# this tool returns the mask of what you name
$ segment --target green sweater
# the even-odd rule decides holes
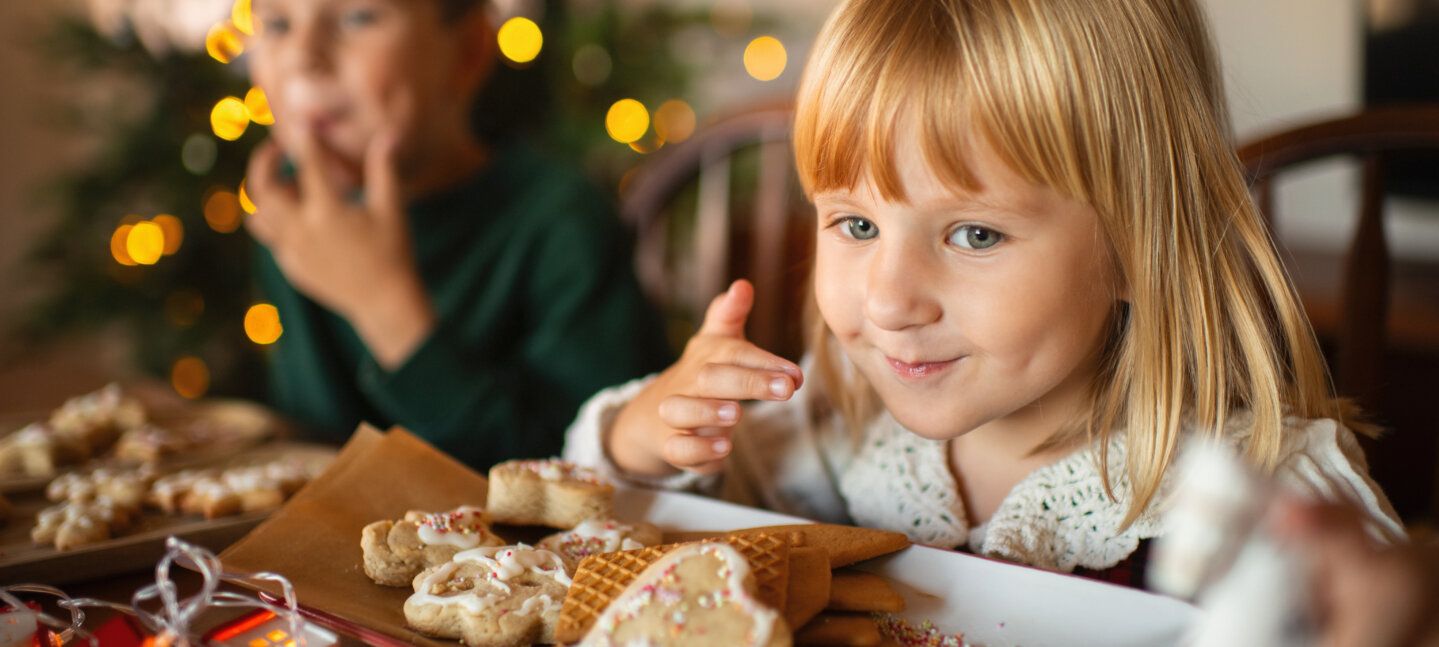
[[[379,367],[348,322],[297,292],[285,279],[267,250],[259,248],[257,268],[262,293],[279,311],[283,333],[270,350],[271,404],[323,440],[342,441],[364,420],[382,429],[399,424],[480,471],[509,458],[544,458],[560,452],[564,431],[583,401],[598,390],[662,368],[669,359],[657,318],[641,294],[632,272],[629,238],[607,202],[579,172],[553,164],[528,148],[498,148],[493,163],[459,187],[412,203],[408,209],[420,273],[437,310],[438,326],[406,362],[390,373]]]

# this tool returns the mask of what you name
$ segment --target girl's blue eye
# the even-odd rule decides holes
[[[289,28],[289,19],[281,17],[269,17],[260,19],[260,33],[263,35],[278,35],[286,33]]]
[[[344,27],[350,28],[363,27],[371,25],[375,23],[377,19],[377,12],[371,9],[358,9],[345,12],[341,18],[341,22]]]
[[[874,238],[879,234],[878,227],[873,223],[863,218],[855,217],[850,217],[845,219],[844,225],[846,233],[851,237],[858,240],[866,240]]]
[[[992,247],[1000,242],[1004,235],[994,230],[975,225],[963,225],[950,234],[949,242],[965,249],[983,250]]]

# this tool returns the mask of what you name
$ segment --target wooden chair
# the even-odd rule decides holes
[[[755,285],[756,301],[746,328],[749,339],[765,349],[796,360],[803,351],[801,314],[806,298],[813,233],[813,210],[803,196],[795,176],[790,141],[793,114],[791,106],[777,103],[729,114],[701,127],[690,139],[662,147],[621,184],[621,213],[636,233],[636,272],[646,294],[667,313],[670,340],[678,350],[699,325],[710,301],[737,278],[748,278]]]
[[[1431,399],[1439,393],[1431,390],[1426,403],[1397,402],[1392,391],[1405,377],[1387,372],[1386,359],[1394,356],[1391,342],[1396,332],[1407,347],[1439,352],[1439,267],[1397,266],[1386,241],[1384,207],[1386,161],[1395,153],[1427,149],[1439,152],[1439,106],[1396,106],[1369,108],[1348,116],[1310,123],[1251,141],[1238,148],[1238,155],[1247,170],[1257,202],[1264,213],[1272,215],[1275,176],[1309,162],[1335,156],[1357,157],[1362,163],[1362,181],[1357,225],[1344,257],[1340,286],[1330,294],[1307,287],[1301,277],[1296,277],[1310,317],[1329,350],[1338,393],[1355,398],[1384,425],[1392,426],[1396,419],[1394,406],[1427,406],[1432,420],[1439,420]],[[1439,482],[1435,482],[1436,428],[1429,426],[1421,439],[1400,428],[1379,447],[1366,442],[1367,453],[1403,454],[1406,443],[1420,451],[1401,460],[1428,472],[1429,482],[1405,486],[1427,485],[1430,514],[1439,513]],[[1375,474],[1383,483],[1387,466],[1375,465]]]

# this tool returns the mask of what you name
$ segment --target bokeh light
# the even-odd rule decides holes
[[[205,220],[212,230],[221,233],[232,233],[238,229],[243,219],[240,200],[236,194],[222,189],[211,191],[203,206]]]
[[[573,59],[572,66],[576,78],[580,83],[590,86],[597,86],[603,84],[609,77],[612,71],[613,64],[609,53],[601,46],[594,44],[587,44],[577,49]]]
[[[151,220],[162,229],[163,235],[163,255],[167,256],[172,255],[178,251],[183,240],[183,224],[177,217],[167,214],[160,214]]]
[[[194,325],[204,312],[205,302],[203,297],[198,291],[191,289],[178,289],[166,297],[164,311],[167,319],[176,326],[182,328]]]
[[[242,100],[236,97],[230,96],[222,99],[213,107],[211,114],[211,125],[216,136],[226,140],[233,141],[239,138],[246,130],[250,122],[249,111]]]
[[[746,48],[744,55],[744,64],[747,71],[754,78],[761,81],[770,81],[779,77],[785,70],[787,63],[787,55],[783,44],[778,40],[769,36],[763,36],[752,40]]]
[[[658,151],[666,142],[654,132],[651,132],[637,140],[629,143],[629,147],[636,152],[643,154],[649,154]]]
[[[250,0],[236,0],[233,6],[231,19],[237,30],[247,35],[254,35],[253,17]]]
[[[680,142],[687,139],[693,134],[696,124],[696,116],[692,108],[685,102],[681,100],[670,100],[662,104],[656,109],[654,117],[654,127],[656,133],[663,142]]]
[[[628,144],[639,140],[649,128],[650,119],[647,109],[639,101],[627,98],[616,102],[610,108],[606,117],[606,128],[609,135],[618,142]]]
[[[181,153],[182,165],[191,173],[198,176],[203,176],[212,170],[218,155],[218,148],[213,138],[205,134],[196,133],[189,136],[183,144]]]
[[[239,186],[238,195],[238,200],[241,207],[245,213],[250,214],[256,213],[257,207],[253,201],[249,197],[245,189],[245,182],[242,180]]]
[[[543,35],[538,25],[528,18],[520,17],[515,17],[506,21],[499,30],[497,36],[498,43],[501,53],[508,59],[516,63],[528,63],[534,60],[541,51],[543,43]]]
[[[110,245],[112,257],[121,265],[130,266],[137,265],[136,261],[132,259],[127,250],[127,243],[129,234],[133,227],[133,224],[121,224],[112,235]]]
[[[243,102],[249,114],[249,118],[255,123],[263,125],[273,125],[274,117],[269,105],[267,97],[259,87],[252,87],[247,93]]]
[[[267,303],[259,303],[250,307],[244,318],[244,327],[247,337],[256,344],[265,345],[273,343],[280,338],[282,331],[280,319],[276,307]]]
[[[141,265],[154,265],[162,256],[165,248],[164,231],[159,224],[152,221],[145,221],[134,224],[128,231],[125,241],[125,250],[132,261]]]
[[[210,372],[204,361],[196,357],[188,356],[179,359],[173,364],[170,373],[172,387],[180,395],[188,399],[195,399],[204,396],[208,391],[210,384]]]
[[[206,37],[206,49],[210,56],[221,63],[229,63],[244,52],[243,34],[231,21],[223,21],[211,27]]]

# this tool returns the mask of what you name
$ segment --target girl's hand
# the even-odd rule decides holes
[[[1280,503],[1278,518],[1279,533],[1305,558],[1313,572],[1311,589],[1320,619],[1319,644],[1324,647],[1359,647],[1439,646],[1439,546],[1404,545],[1379,547],[1364,533],[1357,508],[1341,504],[1310,504],[1286,501]]]
[[[397,136],[377,135],[367,148],[363,171],[364,202],[359,205],[347,199],[336,170],[344,165],[311,131],[300,132],[294,156],[298,167],[298,182],[293,184],[280,179],[281,150],[273,140],[263,143],[251,157],[246,185],[258,209],[245,223],[256,240],[268,247],[288,281],[303,294],[350,321],[381,367],[391,369],[402,363],[434,328],[434,308],[423,286],[414,257],[395,158]]]
[[[668,475],[679,469],[702,473],[716,472],[731,449],[730,433],[742,416],[742,400],[788,400],[804,381],[798,366],[745,340],[744,325],[753,303],[753,286],[741,279],[711,302],[701,328],[688,343],[679,361],[664,372],[619,413],[605,444],[613,461],[627,472],[652,476]]]

